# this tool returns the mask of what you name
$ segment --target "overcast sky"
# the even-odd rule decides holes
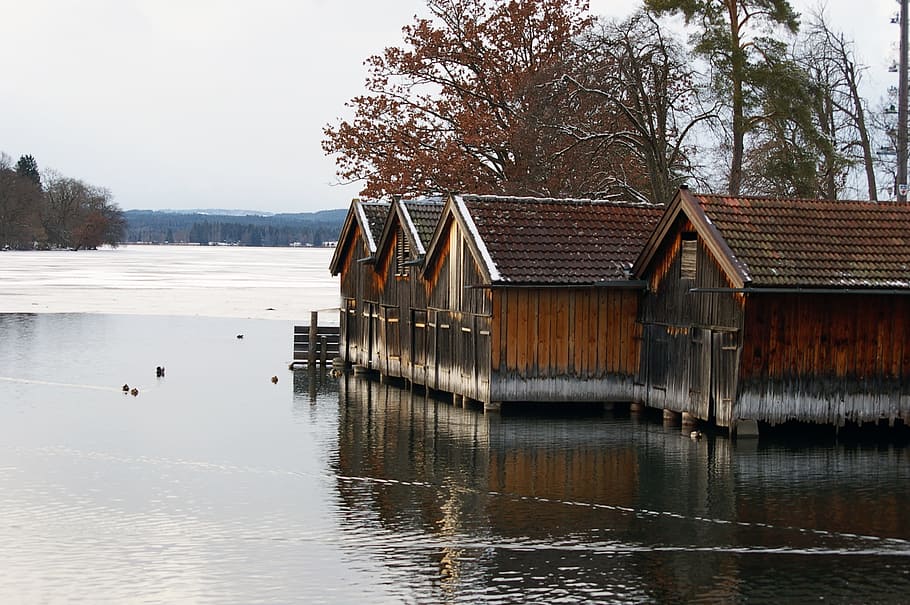
[[[229,208],[289,212],[345,207],[358,191],[358,185],[337,186],[333,161],[321,152],[322,128],[345,114],[344,102],[363,91],[364,58],[400,41],[400,27],[425,11],[423,0],[0,0],[0,150],[16,159],[22,154],[33,154],[39,165],[111,190],[122,209]],[[888,19],[899,7],[895,0],[831,0],[828,4],[833,24],[856,40],[860,59],[873,68],[870,79],[876,95],[895,82],[886,65],[898,55],[892,48],[899,31]],[[625,0],[591,0],[594,13],[622,17],[637,3]],[[817,3],[797,0],[793,4],[800,12]]]

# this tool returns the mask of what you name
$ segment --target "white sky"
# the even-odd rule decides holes
[[[363,59],[401,41],[400,27],[425,10],[421,0],[0,0],[0,150],[15,158],[32,153],[39,165],[111,190],[122,208],[236,208],[283,212],[296,212],[345,207],[361,187],[335,185],[334,160],[321,152],[322,128],[347,113],[343,103],[361,92],[365,74]],[[888,18],[899,8],[895,0],[828,0],[831,23],[856,41],[859,58],[871,67],[868,96],[875,98],[897,79],[886,68],[896,56],[897,27]],[[623,16],[639,4],[628,0],[590,0],[594,14]],[[792,0],[799,12],[816,5],[815,1]]]

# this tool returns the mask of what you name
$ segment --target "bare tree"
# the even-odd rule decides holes
[[[123,239],[125,231],[125,223],[120,209],[112,200],[111,192],[106,189],[92,186],[80,180],[61,176],[52,172],[47,172],[43,178],[46,185],[45,197],[46,201],[43,223],[48,235],[48,241],[53,246],[77,249],[84,248],[94,248],[103,244],[118,245]]]
[[[819,129],[830,143],[821,163],[821,176],[823,194],[831,200],[839,197],[846,172],[853,166],[861,166],[865,176],[867,193],[870,200],[877,200],[876,167],[865,101],[859,91],[862,74],[865,68],[856,61],[852,44],[842,33],[834,32],[829,25],[823,10],[819,9],[812,14],[799,46],[796,59],[809,75],[815,87],[815,103],[813,109]]]
[[[663,203],[669,201],[678,186],[695,175],[692,140],[701,123],[717,118],[716,105],[705,109],[699,98],[699,76],[691,67],[692,61],[679,41],[662,30],[655,18],[647,12],[640,11],[625,21],[604,23],[581,39],[583,61],[563,78],[570,84],[570,94],[591,104],[590,110],[570,114],[559,126],[579,143],[598,141],[603,148],[616,148],[643,168],[644,182],[627,180],[618,184],[628,197]],[[609,120],[598,119],[601,114],[616,116]]]

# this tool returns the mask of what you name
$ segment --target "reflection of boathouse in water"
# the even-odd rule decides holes
[[[333,383],[340,389],[337,450],[331,458],[342,510],[367,528],[353,534],[352,548],[363,549],[365,541],[381,545],[393,565],[437,582],[440,589],[463,597],[469,590],[490,590],[502,576],[524,596],[552,588],[556,566],[562,584],[576,580],[592,587],[618,587],[625,601],[632,594],[643,602],[770,600],[754,596],[769,586],[768,568],[779,566],[773,578],[787,586],[805,585],[810,599],[831,574],[831,556],[842,560],[847,577],[854,560],[867,559],[844,552],[905,554],[910,518],[905,513],[907,448],[826,446],[795,451],[789,443],[738,444],[712,436],[695,442],[674,429],[617,415],[485,415],[448,405],[419,392],[348,374]],[[881,592],[866,599],[879,602],[891,587],[882,581]],[[839,575],[842,586],[850,587],[850,579]]]
[[[456,401],[476,400],[492,410],[504,402],[630,401],[677,412],[733,429],[743,420],[777,423],[793,420],[840,425],[847,421],[907,420],[910,415],[910,224],[908,204],[704,196],[681,189],[668,207],[603,201],[464,196],[387,203],[354,201],[329,268],[342,279],[342,355],[348,363],[454,395]]]

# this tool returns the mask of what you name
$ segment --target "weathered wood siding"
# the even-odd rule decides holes
[[[423,333],[415,331],[415,337],[423,340],[426,361],[424,384],[435,389],[455,393],[483,402],[490,402],[490,380],[492,295],[489,289],[480,287],[484,281],[481,271],[456,221],[452,221],[445,241],[436,263],[427,274],[424,283],[427,306],[427,321]],[[420,375],[415,372],[415,382]]]
[[[736,416],[776,423],[793,420],[840,425],[846,420],[861,422],[900,418],[910,422],[910,297],[897,295],[847,294],[758,294],[748,296]]]
[[[426,289],[421,278],[419,267],[413,264],[407,265],[404,274],[397,274],[395,253],[387,252],[378,256],[375,270],[379,275],[377,283],[381,289],[379,296],[379,311],[377,320],[378,338],[374,366],[384,375],[405,378],[424,385],[426,322]],[[402,231],[396,230],[386,250],[396,251],[399,238],[406,237]],[[417,248],[412,242],[408,249],[413,251]],[[408,260],[415,261],[413,252]],[[415,361],[415,351],[419,356]]]
[[[640,292],[632,289],[604,288],[520,288],[498,287],[493,292],[492,357],[493,383],[492,398],[501,401],[630,401],[639,358],[640,325],[636,324]]]
[[[736,390],[738,366],[741,353],[744,298],[742,294],[691,292],[692,288],[730,288],[732,284],[702,240],[694,237],[694,227],[682,216],[665,239],[648,273],[649,289],[641,304],[642,344],[636,386],[636,399],[650,406],[688,413],[705,420],[713,419],[721,426],[729,426]],[[682,251],[684,235],[694,238],[695,251],[694,278],[688,277],[683,267]]]
[[[371,264],[357,261],[371,256],[358,225],[355,227],[354,242],[343,260],[340,276],[340,288],[342,303],[340,322],[341,332],[341,355],[349,364],[369,365],[371,357],[373,307],[378,300],[379,292],[379,282]]]

